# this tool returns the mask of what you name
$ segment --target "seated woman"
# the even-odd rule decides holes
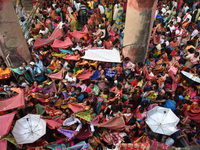
[[[45,74],[45,75],[49,74],[48,75],[52,74],[57,73],[63,68],[63,64],[59,63],[56,68],[57,69],[52,70],[52,72]],[[63,72],[64,74],[64,69]]]
[[[90,80],[93,82],[97,83],[99,78],[100,78],[100,77],[104,72],[102,65],[100,65],[96,68],[98,69],[91,75]]]
[[[47,66],[47,74],[48,74],[55,70],[57,67],[59,63],[59,61],[56,56],[53,56],[53,58],[49,66]]]
[[[5,63],[3,63],[2,65],[1,63],[0,72],[0,80],[5,80],[10,78],[12,74],[11,70],[7,67]]]

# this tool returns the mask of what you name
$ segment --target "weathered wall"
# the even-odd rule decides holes
[[[6,58],[9,53],[10,57],[11,62],[12,60],[13,67],[18,67],[24,61],[25,61],[29,62],[31,58],[30,53],[27,46],[25,39],[20,26],[19,23],[17,16],[16,16],[14,8],[11,0],[0,0],[0,54],[4,59],[6,61],[5,57]]]
[[[125,30],[124,41],[123,45],[124,45],[123,51],[123,55],[130,58],[132,62],[137,63],[135,62],[140,62],[145,60],[149,42],[153,23],[158,0],[128,0],[127,11],[126,15]]]

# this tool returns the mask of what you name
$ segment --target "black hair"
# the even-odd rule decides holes
[[[108,88],[104,88],[104,94],[108,94],[107,95],[109,94],[109,89]]]
[[[192,128],[196,127],[197,124],[196,123],[194,120],[191,120],[190,123],[190,127]]]
[[[124,143],[131,143],[130,138],[128,136],[125,136],[123,137]]]
[[[110,91],[109,95],[112,99],[113,98],[115,97],[115,93],[111,92]]]
[[[123,87],[121,86],[123,85],[119,84],[118,83],[117,88],[121,89]]]
[[[124,60],[125,61],[129,61],[130,60],[129,57],[125,57]]]
[[[68,72],[73,73],[73,70],[70,69]]]
[[[81,92],[81,87],[76,87],[76,90],[80,92]]]
[[[133,117],[128,121],[128,125],[134,125],[136,122],[137,121],[135,117]]]

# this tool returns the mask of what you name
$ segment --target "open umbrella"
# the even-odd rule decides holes
[[[18,144],[26,144],[35,142],[37,140],[45,134],[46,134],[46,121],[42,119],[40,119],[40,115],[37,115],[29,114],[24,117],[18,120],[17,121],[12,132],[15,139]]]
[[[182,75],[183,79],[187,80],[185,81],[190,84],[194,84],[199,85],[200,83],[200,78],[196,76],[193,76],[192,74],[185,71],[181,71],[181,77]]]
[[[171,109],[158,106],[155,106],[155,107],[147,112],[147,120],[146,122],[147,124],[153,132],[166,135],[170,135],[176,132],[177,131],[176,126],[178,124],[179,120],[179,118],[173,113]]]

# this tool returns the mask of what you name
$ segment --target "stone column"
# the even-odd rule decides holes
[[[8,58],[10,59],[12,63],[12,67],[18,67],[24,61],[28,62],[31,60],[31,56],[23,34],[17,17],[11,0],[0,0],[0,57],[1,55],[8,66],[9,64],[9,62],[5,59]]]
[[[129,57],[132,62],[136,63],[141,62],[145,60],[148,48],[150,38],[155,15],[156,8],[157,6],[158,0],[128,0],[126,16],[125,28],[125,32],[123,44],[124,48],[123,49],[123,54],[125,57]]]

